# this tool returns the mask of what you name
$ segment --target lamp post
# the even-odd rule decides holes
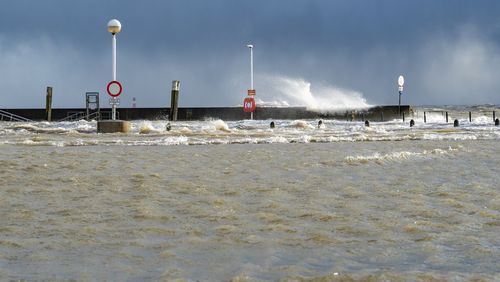
[[[120,32],[121,30],[121,24],[117,19],[113,19],[108,22],[107,28],[108,30],[112,35],[112,80],[116,82],[116,34]],[[117,98],[113,96],[110,100],[110,103],[112,107],[112,120],[116,120],[116,112]]]
[[[399,108],[398,106],[399,113],[400,118],[401,116],[401,97],[403,92],[404,82],[405,82],[404,79],[403,75],[401,75],[398,77],[398,81],[399,99]]]
[[[250,90],[252,90],[255,96],[254,86],[254,82],[253,65],[253,45],[250,44],[245,46],[250,49]],[[251,118],[253,121],[253,112],[251,112]]]
[[[121,24],[117,19],[113,19],[108,22],[107,27],[108,32],[112,33],[112,80],[108,84],[106,89],[108,94],[111,96],[109,102],[112,108],[112,113],[111,120],[99,120],[97,123],[97,132],[100,133],[118,133],[116,132],[126,133],[130,131],[130,122],[121,120],[116,120],[116,107],[119,103],[118,97],[122,92],[123,89],[121,83],[117,81],[116,72],[116,34],[121,31]]]

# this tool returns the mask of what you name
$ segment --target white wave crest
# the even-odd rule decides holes
[[[300,120],[294,120],[290,125],[291,127],[305,129],[314,129],[314,126],[313,126],[306,121]]]
[[[219,120],[212,121],[212,124],[215,129],[221,131],[227,132],[231,132],[231,130],[229,128],[227,123],[219,119]]]
[[[375,154],[367,156],[347,156],[344,160],[346,163],[354,165],[359,164],[364,164],[372,162],[379,164],[382,164],[392,162],[399,162],[403,161],[418,158],[422,158],[431,155],[447,155],[453,152],[458,151],[460,147],[456,148],[449,147],[447,150],[438,148],[431,150],[425,150],[422,152],[407,152],[409,151],[394,152],[386,154],[375,153]]]

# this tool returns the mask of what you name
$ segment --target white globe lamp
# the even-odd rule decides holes
[[[121,30],[121,24],[117,19],[113,19],[109,21],[107,27],[108,28],[108,32],[112,33],[113,35],[120,32]]]

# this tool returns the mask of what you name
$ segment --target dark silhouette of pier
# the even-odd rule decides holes
[[[252,118],[261,120],[270,119],[313,119],[317,118],[328,119],[334,119],[352,121],[362,121],[366,120],[377,121],[387,121],[402,117],[399,114],[399,108],[396,104],[395,106],[377,106],[365,109],[353,109],[329,111],[319,111],[308,109],[305,107],[257,107]],[[184,107],[178,109],[177,116],[177,120],[183,121],[212,119],[233,120],[241,120],[250,118],[250,114],[243,112],[242,107]],[[107,120],[111,117],[111,108],[101,108],[97,114],[88,115],[85,108],[56,108],[51,110],[51,121],[71,121],[85,119]],[[117,118],[123,120],[167,120],[170,113],[170,108],[117,108]],[[2,111],[34,121],[42,121],[47,119],[46,109],[2,109]],[[402,115],[409,116],[412,112],[411,106],[404,105],[400,107]],[[0,116],[0,120],[9,120],[8,115]]]

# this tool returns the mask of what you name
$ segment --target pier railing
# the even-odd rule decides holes
[[[91,120],[95,120],[110,119],[111,117],[111,111],[103,111],[95,112],[87,114],[85,111],[80,111],[82,112],[78,112],[70,114],[67,117],[57,120],[58,122],[71,121],[75,121],[84,119],[88,121]],[[118,111],[116,112],[117,118],[119,118],[119,113]]]
[[[419,118],[423,118],[424,122],[432,121],[436,122],[436,116],[438,116],[438,122],[444,121],[446,123],[452,123],[456,120],[467,120],[470,122],[472,122],[474,118],[481,117],[492,117],[492,122],[496,122],[497,117],[496,113],[500,112],[500,111],[496,110],[487,110],[463,111],[449,110],[451,111],[443,110],[427,110],[419,112],[413,115]]]
[[[29,122],[33,121],[29,119],[3,110],[0,110],[0,120],[3,121],[12,121],[25,122]]]

